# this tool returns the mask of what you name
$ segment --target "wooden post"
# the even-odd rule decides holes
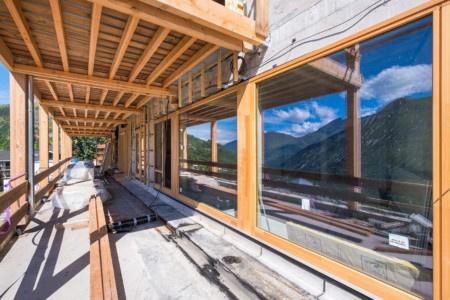
[[[34,159],[28,155],[27,134],[27,117],[28,99],[27,76],[22,74],[14,73],[10,73],[10,149],[11,169],[10,174],[11,178],[27,172],[28,159]],[[19,208],[26,204],[26,196],[24,195],[16,200],[11,207],[13,213],[19,210]],[[14,181],[13,186],[14,187],[25,181],[27,179],[26,175]],[[24,224],[23,220],[20,224]],[[14,228],[10,231],[13,232]]]
[[[255,29],[256,35],[265,38],[268,36],[268,25],[269,9],[269,0],[255,0],[256,13],[255,20],[256,24],[255,25]]]
[[[38,131],[39,135],[39,171],[41,172],[49,168],[49,137],[48,130],[49,132],[48,121],[48,114],[40,104],[39,107]],[[48,178],[41,181],[40,186],[41,189],[45,187],[48,182]]]
[[[354,177],[361,177],[361,131],[360,108],[360,101],[359,90],[355,88],[351,88],[347,90],[347,151],[348,155],[347,166],[347,174]],[[347,50],[347,67],[351,69],[353,73],[360,74],[360,59],[359,44]],[[348,209],[351,216],[357,213],[360,206],[360,202],[348,201]],[[361,188],[356,187],[352,189],[358,193]]]
[[[217,162],[218,156],[217,137],[217,123],[216,121],[212,121],[211,124],[211,162]],[[212,172],[217,172],[217,167],[212,167]]]
[[[171,166],[171,190],[174,196],[179,195],[179,163],[178,159],[179,155],[179,113],[175,112],[174,116],[171,119],[171,142],[170,140],[171,146],[171,155],[172,159]]]
[[[183,155],[183,159],[186,160],[188,159],[188,142],[187,129],[186,127],[182,129],[182,135]],[[183,168],[187,168],[188,166],[188,164],[187,163],[183,163]]]
[[[256,93],[255,83],[247,83],[238,90],[237,98],[237,137],[238,135],[237,144],[237,191],[238,223],[240,228],[252,234],[256,225],[257,211],[257,170],[256,166],[258,161],[257,158],[257,142],[256,138],[257,134],[256,114],[257,108],[257,101],[255,101]]]
[[[201,89],[200,87],[201,93],[201,97],[204,98],[206,94],[205,93],[205,64],[203,61],[201,64],[201,72],[200,77]]]
[[[59,161],[59,126],[55,121],[53,118],[52,131],[52,135],[53,135],[52,139],[52,143],[53,161],[53,165],[56,165]],[[57,171],[55,171],[53,175],[54,177],[58,175],[56,174],[59,174],[59,170]]]

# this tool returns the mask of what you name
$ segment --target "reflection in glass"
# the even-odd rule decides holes
[[[387,33],[262,82],[258,87],[261,128],[259,138],[259,195],[258,226],[291,241],[367,274],[401,288],[428,298],[432,298],[432,218],[431,209],[432,187],[432,29],[431,18],[427,17]]]
[[[185,196],[198,202],[204,203],[232,216],[237,217],[237,140],[237,123],[236,119],[237,107],[237,95],[233,93],[217,100],[210,102],[181,114],[180,121],[180,193]]]

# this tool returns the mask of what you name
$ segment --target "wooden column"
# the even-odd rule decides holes
[[[211,162],[217,162],[218,156],[217,137],[217,123],[216,121],[212,121],[211,124]],[[217,167],[212,167],[212,172],[217,172]]]
[[[187,129],[186,127],[182,129],[182,144],[183,148],[182,159],[187,160],[188,158],[188,142]],[[187,168],[188,166],[188,164],[187,163],[183,163],[183,168]]]
[[[179,113],[175,112],[174,116],[171,119],[171,155],[172,159],[171,166],[171,191],[173,196],[177,196],[179,193],[179,154]]]
[[[52,143],[53,161],[53,165],[56,165],[59,161],[59,126],[55,121],[53,118],[52,129]],[[53,174],[54,177],[58,175],[59,173],[59,169],[57,172],[56,170]]]
[[[39,107],[38,129],[39,137],[39,173],[49,168],[49,137],[48,130],[49,132],[48,121],[48,114],[40,104]],[[40,189],[44,188],[48,182],[48,178],[41,181],[40,185]]]
[[[28,159],[31,159],[27,152],[28,145],[27,144],[27,102],[28,93],[27,84],[27,76],[22,74],[14,73],[10,73],[10,160],[11,169],[10,174],[12,178],[27,172]],[[22,206],[26,204],[26,196],[21,196],[11,207],[13,213],[16,211]],[[26,175],[12,182],[12,186],[15,187],[26,180]]]
[[[237,193],[238,221],[239,227],[248,232],[253,234],[256,223],[257,211],[257,161],[257,142],[256,138],[257,134],[257,128],[256,117],[257,105],[255,99],[256,95],[254,83],[245,83],[238,92],[237,97],[237,138]]]
[[[347,174],[354,177],[361,177],[361,130],[360,107],[360,100],[359,89],[353,88],[347,89],[347,152],[348,156],[347,161]],[[347,67],[357,74],[360,74],[360,60],[359,43],[353,47],[347,50]],[[353,201],[348,201],[348,209],[351,216],[355,214],[359,209],[361,203]],[[361,188],[353,188],[354,191],[359,192]]]

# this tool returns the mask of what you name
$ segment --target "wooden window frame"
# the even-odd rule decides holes
[[[418,296],[358,271],[261,229],[256,226],[257,214],[258,180],[257,164],[258,142],[258,127],[257,84],[315,60],[359,43],[429,15],[433,16],[433,164],[433,236],[434,240],[433,255],[433,299],[450,299],[450,285],[444,283],[450,281],[450,154],[450,96],[450,21],[450,0],[442,1],[432,0],[383,22],[291,61],[213,95],[184,107],[170,114],[169,118],[179,119],[180,114],[195,107],[200,106],[234,92],[238,92],[238,110],[237,114],[238,132],[238,217],[234,218],[213,208],[179,194],[178,164],[172,164],[172,186],[170,190],[163,188],[162,191],[174,198],[244,232],[244,233],[268,243],[273,247],[289,253],[327,273],[332,274],[350,286],[355,286],[375,295],[389,299],[421,299]],[[179,122],[172,122],[172,148],[178,152],[174,156],[178,158]],[[167,116],[159,118],[155,123],[166,120]]]

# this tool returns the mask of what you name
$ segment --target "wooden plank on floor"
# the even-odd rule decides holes
[[[98,229],[97,210],[95,198],[90,200],[89,209],[89,222],[90,244],[90,299],[103,299],[103,294],[101,265],[100,242],[98,238]]]

